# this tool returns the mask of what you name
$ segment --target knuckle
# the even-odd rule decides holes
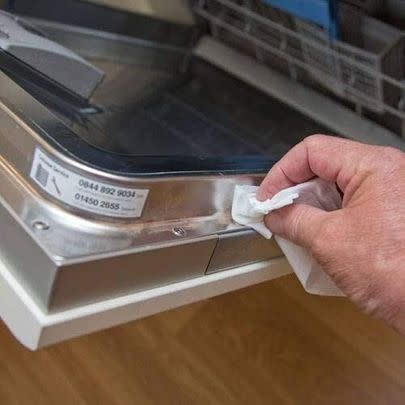
[[[305,138],[303,142],[308,146],[312,147],[310,146],[318,145],[326,140],[328,137],[327,135],[319,134],[314,134]]]

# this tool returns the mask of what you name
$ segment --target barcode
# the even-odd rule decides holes
[[[37,169],[35,174],[35,178],[44,188],[47,187],[48,180],[49,176],[49,172],[40,164],[38,164]]]

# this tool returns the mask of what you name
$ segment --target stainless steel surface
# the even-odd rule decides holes
[[[250,230],[244,230],[219,235],[216,247],[207,269],[207,274],[213,273],[231,268],[239,266],[243,263],[246,264],[284,256],[274,240],[268,240],[259,235],[255,232]]]
[[[218,198],[212,202],[213,193],[217,190],[223,190],[224,194],[229,193],[235,183],[240,181],[250,183],[258,180],[259,176],[221,176],[217,178],[211,176],[173,177],[169,180],[162,178],[136,178],[116,175],[93,168],[73,159],[67,154],[61,153],[50,145],[24,121],[16,115],[4,104],[0,104],[1,135],[0,140],[0,148],[3,156],[23,177],[27,178],[29,173],[35,147],[39,146],[66,167],[73,171],[87,176],[95,181],[111,182],[117,185],[125,185],[142,188],[148,188],[151,192],[143,215],[142,222],[170,220],[186,217],[213,215],[216,211],[217,206],[222,205],[224,199]],[[24,91],[11,83],[5,75],[0,73],[0,81],[4,78],[1,97],[13,96],[13,90],[20,92]],[[29,108],[37,108],[42,115],[46,123],[52,123],[56,118],[47,110],[31,97]],[[189,198],[199,201],[198,207]],[[230,202],[230,197],[226,197],[226,201]],[[165,196],[163,202],[161,196]],[[7,82],[11,87],[7,87]]]
[[[186,0],[170,0],[170,3],[166,0],[144,0],[140,1],[126,0],[87,0],[89,1],[110,7],[122,9],[135,13],[142,13],[147,15],[151,15],[157,18],[185,24],[194,24],[193,15]]]
[[[140,223],[213,216],[225,205],[229,206],[234,184],[242,182],[252,183],[259,182],[260,174],[254,174],[240,166],[246,175],[228,176],[226,170],[216,170],[217,176],[182,176],[180,171],[172,170],[170,179],[156,176],[167,173],[153,172],[154,178],[142,178],[127,169],[121,173],[113,172],[107,167],[111,161],[121,165],[128,156],[116,155],[117,147],[125,147],[126,155],[135,154],[133,161],[137,162],[142,157],[167,152],[169,167],[177,150],[184,150],[190,160],[201,161],[202,155],[247,153],[264,154],[266,161],[272,156],[276,159],[307,134],[323,130],[323,126],[319,125],[277,102],[255,91],[224,74],[207,75],[202,82],[187,81],[185,87],[175,94],[162,93],[163,105],[157,94],[157,106],[166,114],[151,116],[150,110],[143,119],[132,121],[139,111],[132,104],[137,105],[138,89],[142,95],[160,73],[165,81],[166,71],[156,73],[138,66],[99,61],[107,73],[107,77],[94,96],[94,102],[102,104],[106,112],[90,121],[101,130],[88,133],[87,141],[102,146],[114,153],[109,155],[96,150],[79,139],[83,132],[89,128],[74,121],[70,123],[66,117],[54,113],[25,91],[4,74],[0,74],[2,104],[0,114],[3,122],[0,143],[3,156],[23,178],[29,173],[35,148],[40,147],[62,166],[91,180],[149,190],[149,196],[141,219],[133,222]],[[31,182],[40,194],[54,202],[58,202]],[[154,128],[156,132],[138,131],[143,122],[148,124],[147,131]],[[83,154],[84,150],[88,151],[88,156],[99,156],[96,160],[87,161]],[[255,99],[255,105],[242,103],[248,97]],[[288,115],[290,120],[280,120],[277,115]],[[64,207],[75,213],[80,213],[73,207]],[[69,143],[60,144],[60,140],[66,141],[69,136]],[[181,162],[184,158],[180,155],[177,161]],[[262,173],[270,166],[263,166]],[[211,85],[214,89],[203,90]],[[69,130],[79,131],[77,135]],[[103,129],[104,134],[97,138]]]
[[[151,16],[113,7],[107,7],[84,1],[70,0],[58,1],[56,8],[55,5],[55,0],[19,0],[17,1],[7,1],[3,7],[10,9],[19,16],[39,18],[45,20],[94,29],[102,31],[164,43],[187,47],[191,45],[190,40],[194,34],[194,25],[179,23],[162,18]],[[144,2],[144,0],[129,0],[135,3]],[[185,3],[187,3],[187,0],[179,0]],[[171,8],[170,4],[165,7]]]
[[[91,302],[198,276],[207,272],[222,271],[239,265],[281,256],[273,242],[264,241],[250,232],[233,233],[243,228],[231,222],[231,208],[234,185],[239,184],[259,184],[268,166],[253,172],[244,167],[234,170],[195,171],[186,175],[180,168],[165,172],[138,173],[124,166],[124,170],[112,170],[109,164],[145,158],[136,154],[136,147],[129,145],[127,150],[133,154],[123,155],[112,149],[107,152],[80,137],[86,127],[31,95],[4,73],[0,73],[0,228],[8,230],[0,240],[0,253],[9,259],[11,269],[44,311],[52,312]],[[308,131],[322,130],[324,126],[319,124],[225,73],[203,63],[194,65],[192,73],[204,78],[200,83],[192,81],[184,91],[175,93],[176,109],[180,101],[183,119],[174,120],[178,112],[170,103],[163,106],[168,115],[157,117],[173,130],[177,124],[194,123],[190,128],[183,128],[181,132],[193,149],[206,141],[208,153],[215,154],[211,147],[226,148],[225,144],[203,132],[207,128],[231,139],[239,138],[239,147],[256,148],[263,154],[279,156]],[[90,180],[120,187],[132,187],[149,190],[149,195],[141,217],[136,219],[117,219],[95,214],[67,205],[45,193],[29,177],[34,151],[39,147],[62,167]],[[111,55],[99,62],[107,71],[106,82],[95,92],[93,101],[102,104],[107,114],[98,129],[113,128],[109,135],[120,137],[116,119],[110,120],[118,110],[112,107],[126,107],[126,117],[131,116],[132,92],[126,91],[132,83],[147,82],[155,74],[150,67],[134,65],[136,57],[129,63],[113,62]],[[270,94],[267,77],[258,67],[241,55],[232,60],[226,47],[219,47],[213,41],[195,51],[212,63],[219,64],[218,58],[231,65],[235,63],[248,75],[264,82],[252,84]],[[330,112],[341,120],[342,135],[350,135],[358,130],[359,123],[347,112],[328,104]],[[368,132],[381,143],[388,141],[373,126],[363,122],[359,132],[366,138]],[[300,87],[289,87],[290,93],[299,99],[303,95]],[[187,157],[198,162],[201,157],[198,153]],[[169,155],[169,163],[184,159]],[[232,72],[235,66],[220,66]],[[131,140],[131,130],[125,133],[127,140]],[[205,69],[217,72],[205,76]],[[179,141],[175,132],[171,141]],[[319,121],[327,122],[318,112]],[[197,140],[191,137],[201,131]],[[318,99],[319,106],[326,100]]]
[[[122,176],[95,169],[74,159],[45,141],[38,131],[52,128],[57,119],[53,114],[4,75],[0,74],[0,78],[3,82],[0,107],[0,149],[3,154],[0,175],[0,192],[4,226],[10,221],[8,236],[0,242],[0,250],[9,253],[13,271],[44,310],[51,312],[68,308],[81,303],[92,302],[126,293],[204,274],[212,255],[217,247],[218,234],[240,228],[231,222],[230,211],[234,184],[257,184],[262,176],[252,174],[229,176],[221,174],[217,176],[189,176],[142,178]],[[110,218],[100,218],[66,207],[44,195],[28,178],[33,153],[36,146],[40,147],[65,167],[96,180],[150,189],[150,195],[142,217],[137,220],[115,221]],[[252,256],[242,257],[232,260],[231,267],[253,261]],[[16,237],[19,241],[18,250],[29,251],[29,255],[19,255],[16,249]],[[32,117],[41,117],[41,127],[33,125]],[[10,100],[24,100],[27,104],[16,107]],[[32,112],[32,116],[20,115],[24,109]],[[39,222],[47,225],[38,229]],[[221,270],[226,268],[223,262]]]
[[[57,41],[86,57],[106,73],[105,79],[90,101],[101,109],[99,113],[87,115],[59,114],[65,125],[90,144],[108,151],[127,155],[148,156],[164,155],[174,156],[213,157],[242,155],[279,157],[293,144],[300,140],[302,134],[322,129],[319,125],[290,109],[261,95],[246,86],[237,84],[228,77],[206,66],[186,50],[98,31],[29,19],[27,21]],[[288,125],[275,117],[282,114],[290,115]],[[249,98],[256,101],[247,105],[240,101]],[[268,110],[273,111],[272,119],[268,119]],[[298,136],[299,129],[303,133]]]
[[[190,279],[204,275],[217,240],[216,234],[196,239],[185,240],[181,243],[163,243],[136,248],[131,252],[123,252],[116,256],[95,258],[63,266],[58,269],[58,273],[53,285],[52,295],[47,306],[53,311],[66,308],[111,298],[113,296],[118,296],[154,288],[176,282]]]
[[[33,26],[51,38],[58,43],[72,50],[85,58],[114,62],[118,60],[123,64],[134,64],[146,67],[154,67],[162,65],[170,68],[174,70],[181,66],[182,60],[192,51],[183,47],[161,43],[160,44],[146,39],[141,39],[104,31],[76,26],[68,25],[30,17],[21,17],[21,20]],[[158,53],[155,51],[158,47]]]
[[[180,220],[139,224],[110,224],[100,221],[80,218],[44,200],[1,160],[0,165],[0,227],[5,232],[0,241],[0,253],[8,262],[15,276],[45,312],[53,312],[92,302],[199,276],[205,274],[213,254],[216,262],[222,264],[214,270],[226,270],[225,255],[216,256],[214,252],[222,248],[222,243],[217,245],[219,231],[238,229],[229,218],[230,206],[210,217],[185,218]],[[248,250],[246,256],[241,254],[231,260],[230,267],[261,260],[264,256],[255,248]],[[266,257],[279,257],[279,252],[273,248],[267,252]],[[45,223],[46,227],[37,228],[36,223]],[[252,255],[258,253],[257,259]]]
[[[34,221],[32,225],[33,228],[38,231],[44,231],[49,230],[49,225],[46,223],[42,221]]]
[[[0,38],[0,48],[12,55],[66,88],[84,98],[89,98],[103,77],[103,72],[81,57],[67,48],[33,31],[30,26],[25,25],[10,13],[0,12],[0,33],[4,33]]]
[[[4,214],[2,218],[2,229],[8,226],[7,236],[1,240],[0,249],[9,255],[11,267],[30,293],[45,311],[54,311],[139,289],[176,281],[204,273],[215,247],[218,233],[230,229],[238,229],[231,221],[230,210],[234,183],[258,183],[259,175],[187,177],[140,179],[115,176],[106,172],[96,171],[70,158],[48,145],[28,123],[11,111],[5,104],[0,104],[0,146],[2,153],[2,167],[0,179],[1,203]],[[99,219],[58,206],[55,201],[47,201],[27,178],[34,148],[37,144],[71,169],[103,181],[112,181],[116,184],[132,184],[150,187],[151,196],[142,218],[134,221],[119,222],[104,218]],[[30,107],[37,108],[45,118],[56,119],[47,110],[30,97]],[[7,90],[23,92],[4,77],[3,97],[7,98]],[[47,224],[48,229],[37,229],[37,223]],[[99,284],[95,282],[102,273],[103,277]],[[110,271],[110,275],[104,277],[104,272]],[[173,230],[183,229],[185,234]],[[17,254],[21,250],[30,254]]]
[[[26,291],[42,308],[46,308],[51,293],[53,281],[55,278],[57,270],[57,264],[44,250],[39,247],[36,241],[36,234],[41,231],[31,228],[31,223],[24,223],[17,217],[15,212],[8,207],[6,201],[4,200],[5,190],[9,189],[10,181],[14,180],[12,176],[7,176],[7,181],[3,176],[2,165],[0,161],[0,224],[1,228],[0,247],[0,255],[5,262],[13,272],[15,277],[24,287]],[[24,198],[20,194],[19,198]]]
[[[126,66],[93,60],[96,64],[106,72],[106,80],[95,93],[92,99],[94,104],[102,106],[104,113],[88,116],[88,122],[101,130],[105,136],[95,132],[84,135],[89,142],[110,152],[149,156],[193,156],[197,158],[240,156],[267,156],[276,159],[284,153],[304,135],[324,129],[320,125],[242,84],[238,84],[230,77],[197,60],[193,61],[187,76],[174,78],[151,69],[147,70],[138,66]],[[282,114],[290,116],[288,122],[277,119]],[[240,102],[245,99],[255,100],[250,104]]]

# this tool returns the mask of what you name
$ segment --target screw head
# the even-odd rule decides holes
[[[180,237],[184,237],[186,234],[186,230],[184,228],[180,227],[173,227],[172,231],[176,236]]]
[[[48,224],[42,221],[39,220],[34,222],[33,223],[32,225],[35,230],[40,231],[45,231],[49,229],[51,227]]]

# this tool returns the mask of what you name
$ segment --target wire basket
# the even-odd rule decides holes
[[[319,27],[301,20],[295,19],[297,32],[304,38],[309,38],[318,44],[322,44],[322,47],[302,42],[303,55],[306,62],[317,70],[311,76],[325,87],[337,94],[377,112],[384,112],[384,102],[393,103],[396,98],[400,97],[400,92],[392,86],[385,86],[380,76],[376,73],[381,72],[389,75],[394,78],[401,79],[401,73],[397,70],[401,65],[400,61],[402,49],[401,35],[399,31],[361,13],[352,7],[341,5],[339,12],[342,40],[330,42],[325,32]],[[338,53],[330,53],[332,49]],[[355,66],[352,61],[358,62]]]
[[[195,13],[209,22],[213,35],[220,40],[232,45],[257,58],[260,62],[283,69],[295,78],[309,77],[331,92],[358,105],[379,113],[388,112],[405,121],[405,113],[400,106],[405,87],[399,80],[405,77],[404,58],[404,40],[400,31],[362,13],[358,9],[342,4],[340,10],[341,40],[332,42],[325,31],[319,26],[294,18],[287,14],[279,14],[260,0],[198,0],[194,7]]]
[[[277,9],[267,6],[260,0],[233,0],[229,3],[239,8],[228,7],[220,1],[214,0],[203,0],[197,7],[204,15],[209,22],[213,36],[247,54],[256,58],[261,62],[288,72],[295,77],[296,73],[294,66],[286,59],[281,55],[274,54],[253,41],[252,38],[257,38],[271,47],[279,49],[283,49],[286,54],[301,58],[301,41],[297,38],[288,38],[288,32],[295,29],[294,19],[286,13]],[[276,24],[262,24],[254,19],[251,15],[260,15],[264,20]],[[280,30],[279,26],[285,27],[287,31]]]

